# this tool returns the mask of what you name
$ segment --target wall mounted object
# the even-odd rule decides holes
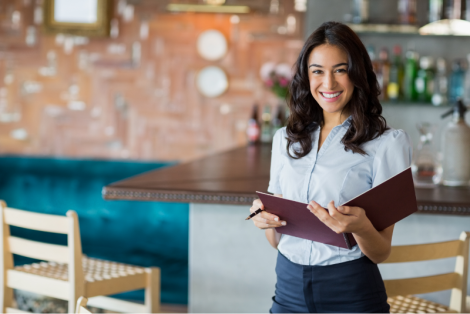
[[[46,33],[52,34],[61,33],[85,36],[99,36],[104,37],[109,36],[112,5],[112,0],[45,0],[44,5],[44,22],[43,27]]]
[[[177,3],[171,3],[167,5],[166,9],[171,12],[187,12],[210,13],[230,13],[235,14],[250,13],[250,7],[242,5],[225,5],[225,0],[206,0],[204,4],[199,4]]]
[[[227,42],[224,36],[220,31],[216,30],[207,30],[202,33],[198,38],[197,43],[197,50],[200,56],[205,59],[211,61],[219,60],[226,54],[227,50]]]
[[[418,30],[421,35],[445,35],[466,36],[470,36],[470,22],[465,20],[457,19],[445,19],[439,20],[425,25]]]
[[[224,71],[220,67],[214,66],[209,66],[202,69],[198,74],[196,80],[196,84],[198,89],[200,93],[207,97],[213,98],[221,95],[227,90],[228,86],[228,79]]]

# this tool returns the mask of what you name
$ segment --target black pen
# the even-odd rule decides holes
[[[250,219],[261,212],[262,211],[264,211],[260,208],[258,209],[247,217],[245,220],[249,220]]]

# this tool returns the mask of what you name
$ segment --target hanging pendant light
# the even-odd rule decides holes
[[[186,12],[209,13],[221,13],[240,14],[249,13],[251,9],[247,6],[237,5],[225,5],[225,0],[204,0],[205,4],[193,4],[171,3],[167,5],[166,9],[171,12]]]
[[[464,16],[462,8],[464,4],[463,0],[452,0],[454,1],[446,4],[441,1],[431,1],[430,6],[429,19],[431,23],[425,25],[418,30],[421,35],[445,35],[466,36],[470,36],[470,21],[464,20]]]
[[[425,25],[418,30],[421,35],[445,35],[466,36],[470,36],[470,21],[459,19],[445,19],[439,20]]]

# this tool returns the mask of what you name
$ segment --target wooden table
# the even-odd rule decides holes
[[[186,202],[221,204],[250,205],[256,197],[255,191],[266,191],[268,185],[271,153],[271,145],[258,145],[238,148],[198,160],[150,172],[111,184],[103,188],[103,198],[108,199]],[[470,215],[470,187],[460,188],[438,186],[434,188],[415,188],[419,212],[458,215]]]
[[[146,173],[111,184],[103,189],[103,198],[113,200],[137,200],[183,202],[190,203],[189,248],[189,312],[265,312],[269,310],[274,292],[275,278],[274,268],[277,251],[271,248],[264,237],[264,233],[253,226],[251,222],[243,221],[249,212],[249,207],[256,196],[255,191],[266,191],[269,179],[271,145],[258,145],[238,148],[198,160]],[[416,188],[419,215],[412,215],[396,224],[392,245],[444,241],[456,239],[463,230],[470,231],[470,188],[452,188],[439,186],[431,189]],[[420,274],[425,275],[439,273],[448,268],[452,271],[453,261],[445,261],[441,264],[409,265],[405,268],[411,274]],[[390,279],[409,275],[392,267],[379,265],[384,279]],[[446,294],[437,293],[427,298],[431,300],[443,303],[447,303]]]

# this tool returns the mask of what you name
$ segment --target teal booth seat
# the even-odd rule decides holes
[[[161,299],[163,303],[187,304],[188,294],[188,234],[189,204],[178,203],[127,201],[105,201],[101,195],[101,190],[107,184],[158,168],[171,165],[167,163],[103,160],[92,160],[24,157],[16,156],[0,156],[0,198],[6,201],[8,206],[21,209],[43,213],[63,215],[71,208],[78,213],[83,252],[87,256],[142,266],[157,266],[161,268],[162,275],[161,288]],[[12,227],[12,235],[59,244],[66,244],[66,236],[28,230]],[[130,300],[143,300],[143,290],[118,295],[117,297]],[[15,256],[15,264],[22,264],[31,260]]]

